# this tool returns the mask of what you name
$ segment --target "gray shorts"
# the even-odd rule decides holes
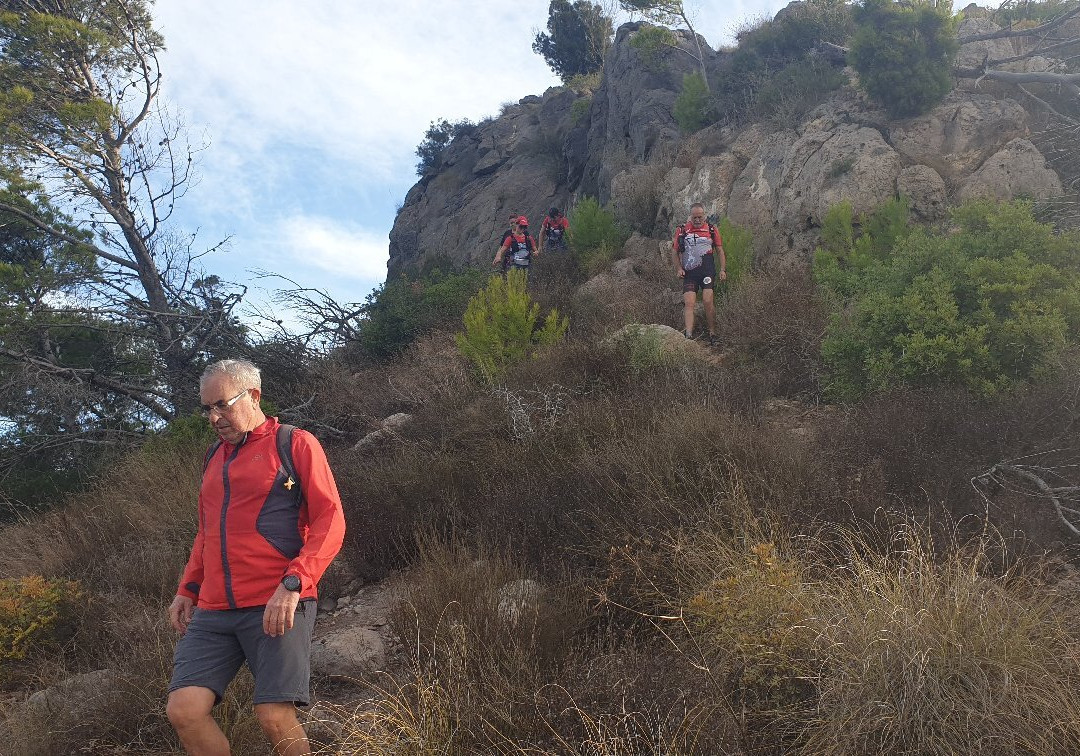
[[[282,636],[272,637],[265,634],[262,626],[264,607],[229,610],[206,610],[196,609],[185,633],[177,643],[169,692],[191,686],[205,687],[215,693],[215,703],[221,702],[226,688],[246,661],[255,681],[254,704],[292,702],[302,707],[310,704],[310,652],[316,612],[316,603],[312,598],[300,602],[295,614],[293,627]]]

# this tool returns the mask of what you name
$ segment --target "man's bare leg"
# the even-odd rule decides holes
[[[703,289],[702,296],[703,304],[708,330],[710,336],[715,336],[716,330],[716,316],[714,302],[714,291],[711,289]]]
[[[167,716],[180,738],[183,747],[190,756],[229,756],[230,750],[228,741],[211,714],[215,701],[215,694],[211,689],[195,686],[178,689],[169,694],[167,705]]]
[[[684,291],[683,295],[684,309],[684,333],[691,337],[693,333],[695,315],[696,300],[697,298],[696,291]]]
[[[291,703],[267,703],[254,705],[255,712],[263,731],[273,746],[274,756],[307,756],[311,753],[306,734],[296,715],[296,707]]]

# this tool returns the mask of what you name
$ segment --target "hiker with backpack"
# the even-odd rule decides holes
[[[683,281],[683,293],[684,335],[688,338],[693,338],[697,292],[700,288],[707,323],[709,345],[715,345],[715,322],[714,289],[717,275],[721,281],[726,280],[726,260],[720,234],[712,223],[708,222],[703,205],[695,203],[691,208],[689,221],[677,228],[673,239],[672,258],[677,274]],[[716,266],[716,257],[719,257],[719,272]]]
[[[552,207],[542,222],[538,249],[541,254],[547,246],[553,249],[566,249],[566,240],[565,235],[569,228],[569,223],[567,219],[558,208]]]
[[[528,219],[524,216],[518,216],[512,224],[510,233],[504,236],[502,243],[492,263],[496,267],[501,267],[504,274],[513,268],[528,272],[533,257],[539,257],[540,253],[528,231]]]
[[[176,646],[166,712],[186,751],[192,754],[229,754],[229,743],[211,713],[245,661],[254,678],[254,710],[275,755],[303,756],[312,752],[295,708],[310,704],[310,651],[316,611],[318,582],[342,545],[345,524],[341,501],[323,449],[312,434],[266,417],[260,407],[261,381],[259,369],[249,361],[229,359],[209,365],[200,379],[201,409],[220,439],[207,450],[198,500],[198,530],[176,594],[167,613],[180,638]]]

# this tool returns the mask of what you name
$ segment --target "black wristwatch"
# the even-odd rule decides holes
[[[300,592],[301,588],[301,581],[299,577],[292,574],[288,574],[281,580],[281,584],[289,591],[296,592]]]

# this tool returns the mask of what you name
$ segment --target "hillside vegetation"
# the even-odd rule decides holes
[[[408,567],[408,596],[393,621],[411,660],[397,675],[331,689],[331,700],[319,713],[340,725],[327,753],[625,753],[972,753],[1061,754],[1080,738],[1078,611],[1067,531],[1056,526],[1050,503],[1028,494],[985,496],[970,481],[996,462],[1069,447],[1078,420],[1076,350],[1066,341],[1050,368],[1027,377],[1012,370],[992,397],[956,376],[886,386],[843,408],[821,403],[835,369],[821,353],[832,300],[803,273],[748,274],[719,301],[723,361],[702,349],[680,350],[643,331],[603,340],[620,322],[649,321],[649,301],[628,298],[616,319],[574,290],[582,275],[568,257],[550,267],[532,296],[569,316],[570,332],[529,357],[512,358],[498,376],[461,356],[449,330],[468,330],[460,320],[420,336],[389,362],[361,364],[347,353],[307,365],[303,374],[267,387],[268,396],[290,402],[289,392],[320,386],[314,414],[339,429],[404,409],[415,415],[395,442],[372,453],[329,444],[350,524],[347,546],[322,590],[332,595],[352,574],[374,580]],[[206,437],[194,417],[106,472],[94,489],[37,520],[5,529],[1,573],[19,579],[0,608],[6,688],[42,687],[77,672],[108,668],[121,675],[110,706],[84,721],[19,715],[4,725],[22,753],[60,753],[90,740],[97,752],[176,753],[163,708],[173,638],[162,618],[194,527],[193,492]],[[249,754],[261,748],[242,679],[219,711],[227,732]],[[500,610],[500,588],[517,578],[534,578],[544,588],[512,622]],[[1060,249],[1050,267],[1069,277],[1080,254],[1075,238],[1041,235],[1043,250]],[[1017,221],[1025,207],[977,206],[958,217]],[[29,634],[19,607],[32,600],[58,620]],[[962,239],[949,230],[907,228],[893,238]],[[1059,452],[1040,461],[1064,469],[1072,460]],[[350,704],[374,693],[378,702],[361,710]]]

